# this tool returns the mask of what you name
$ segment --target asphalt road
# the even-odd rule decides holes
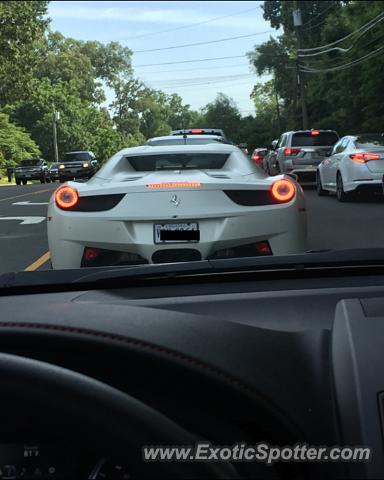
[[[53,191],[59,184],[29,184],[25,186],[0,186],[0,273],[25,270],[46,269],[51,268],[50,264],[46,232],[46,214],[48,201]],[[366,199],[351,203],[338,203],[334,196],[318,197],[314,190],[306,190],[308,227],[308,249],[336,249],[378,247],[384,247],[384,197]]]

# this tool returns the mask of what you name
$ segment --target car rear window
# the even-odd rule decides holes
[[[184,135],[216,135],[221,137],[225,136],[223,131],[222,130],[214,129],[191,129],[189,130],[179,130],[173,131],[172,130],[171,135],[177,136]]]
[[[20,165],[23,166],[37,166],[41,164],[41,160],[37,159],[27,159],[29,160],[25,160],[21,161]]]
[[[302,132],[293,134],[292,138],[292,142],[291,146],[295,147],[296,146],[300,146],[304,147],[309,146],[333,146],[339,139],[339,138],[336,132],[320,132],[315,135],[310,132]]]
[[[91,160],[90,155],[87,153],[67,153],[69,154],[65,154],[64,157],[63,162],[82,161],[87,161]]]
[[[176,170],[183,170],[190,169],[207,170],[211,169],[215,170],[223,168],[230,154],[194,153],[178,153],[176,154],[163,154],[127,157],[127,159],[131,166],[137,171]]]
[[[371,148],[380,147],[384,146],[384,138],[383,134],[372,134],[368,135],[362,135],[356,138],[355,143],[356,148]]]
[[[206,138],[189,138],[185,141],[183,138],[179,138],[175,136],[177,138],[171,139],[155,140],[147,141],[147,145],[153,146],[172,145],[197,144],[202,145],[212,143],[224,143],[222,138],[220,137],[208,139]]]

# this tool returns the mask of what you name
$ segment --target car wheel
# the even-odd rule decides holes
[[[344,191],[343,182],[343,181],[342,177],[340,173],[337,174],[336,189],[336,196],[338,201],[341,202],[347,202],[351,200],[351,194]]]
[[[27,180],[22,180],[22,184],[25,185],[27,184]]]
[[[16,185],[20,186],[21,184],[21,180],[17,179],[15,180],[16,184]]]
[[[328,195],[329,192],[328,191],[323,189],[320,174],[318,170],[316,173],[316,189],[318,196],[324,196]]]
[[[45,177],[41,177],[43,178],[40,178],[40,183],[43,184],[47,181],[46,180]]]
[[[46,183],[51,183],[51,179],[47,177],[45,180]]]

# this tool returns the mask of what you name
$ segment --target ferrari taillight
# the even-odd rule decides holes
[[[58,189],[55,194],[55,202],[58,207],[62,209],[69,209],[75,206],[78,202],[79,197],[77,191],[74,187],[68,186],[63,186]]]
[[[296,190],[295,185],[291,182],[285,179],[281,179],[276,181],[272,186],[272,194],[274,198],[280,202],[287,202],[291,200],[295,195]]]

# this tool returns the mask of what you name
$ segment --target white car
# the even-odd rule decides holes
[[[68,182],[54,192],[48,207],[48,239],[53,269],[150,263],[165,263],[264,255],[280,255],[300,253],[306,251],[306,217],[304,196],[301,187],[291,178],[285,175],[269,177],[235,146],[224,144],[152,147],[146,146],[124,149],[115,155],[86,183]]]
[[[317,192],[320,196],[325,195],[329,192],[336,192],[337,199],[342,202],[355,198],[354,194],[366,191],[382,193],[383,178],[384,172],[384,138],[383,134],[375,133],[377,134],[365,134],[350,136],[345,136],[336,143],[329,157],[323,160],[319,166],[317,172],[316,180]]]

